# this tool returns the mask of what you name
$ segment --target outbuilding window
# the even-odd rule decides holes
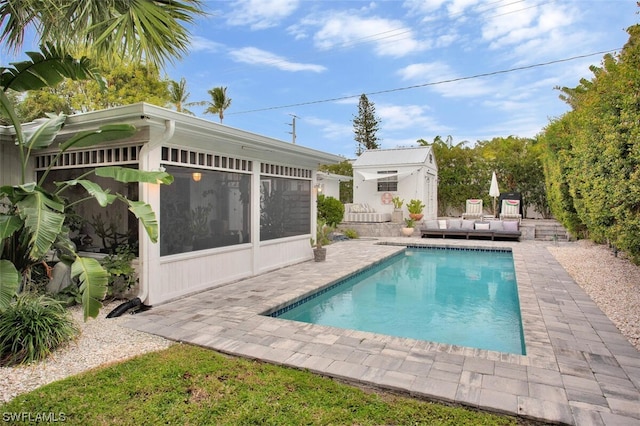
[[[397,171],[378,171],[378,175],[383,175],[388,174],[393,175],[388,177],[382,177],[378,178],[378,192],[392,192],[397,191],[398,184],[398,180]]]

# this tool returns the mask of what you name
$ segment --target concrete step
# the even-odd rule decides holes
[[[548,241],[568,241],[569,237],[567,232],[565,228],[560,225],[551,225],[547,224],[543,225],[541,224],[535,226],[535,240]]]

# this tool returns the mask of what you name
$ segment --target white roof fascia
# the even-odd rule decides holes
[[[175,121],[176,135],[172,141],[175,146],[198,149],[210,149],[216,146],[235,153],[244,157],[275,162],[279,161],[285,163],[291,161],[286,159],[287,155],[298,164],[313,167],[322,164],[332,164],[344,161],[343,157],[275,139],[238,129],[164,108],[144,103],[139,103],[81,114],[68,116],[62,133],[72,133],[93,128],[110,123],[129,123],[137,127],[148,126],[160,126],[164,128],[166,119]],[[188,138],[176,137],[178,136],[188,136]]]

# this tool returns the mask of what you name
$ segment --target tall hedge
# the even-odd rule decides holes
[[[568,228],[583,227],[588,231],[589,237],[598,242],[607,242],[627,252],[636,262],[640,262],[640,119],[640,25],[635,25],[626,30],[631,37],[619,54],[605,56],[600,67],[592,67],[593,77],[589,80],[583,79],[576,88],[562,88],[562,97],[573,109],[549,125],[541,136],[546,146],[545,169],[552,211]],[[575,209],[575,217],[563,210],[563,206]],[[581,224],[571,222],[577,217]]]

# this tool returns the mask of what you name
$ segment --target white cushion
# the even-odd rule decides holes
[[[439,229],[439,224],[437,220],[427,220],[429,221],[425,221],[425,228],[428,229]]]
[[[503,230],[508,231],[518,231],[518,222],[516,221],[504,221],[502,222],[503,226]]]
[[[466,230],[470,230],[474,229],[474,223],[476,223],[472,220],[462,220],[461,227],[461,229]]]
[[[447,221],[445,220],[438,220],[438,228],[441,229],[447,229]]]
[[[479,223],[475,223],[475,229],[478,230],[489,230],[490,228],[490,224],[488,223],[481,223],[477,222]]]
[[[447,228],[450,229],[461,229],[461,225],[462,223],[460,219],[451,219],[447,220]]]
[[[503,228],[503,223],[504,222],[500,221],[493,220],[489,222],[490,227],[489,228],[489,229],[494,230],[501,231],[505,228]]]

